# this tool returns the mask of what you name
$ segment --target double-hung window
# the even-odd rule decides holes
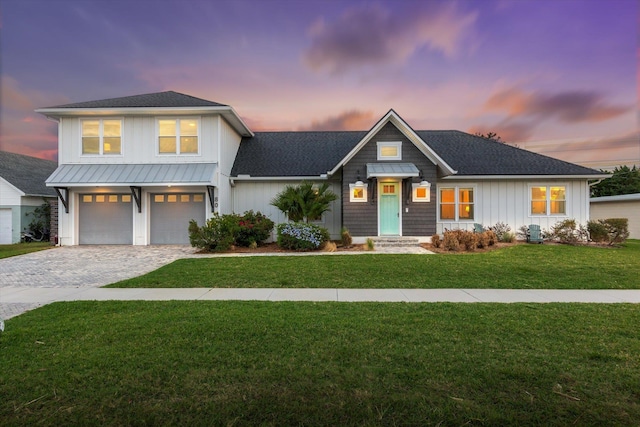
[[[530,211],[531,215],[544,215],[548,216],[555,215],[566,215],[566,187],[561,185],[554,186],[530,186]]]
[[[119,119],[92,119],[81,121],[82,143],[82,155],[117,155],[122,154],[122,121]]]
[[[451,220],[455,221],[474,220],[474,189],[469,187],[441,187],[439,190],[439,216],[440,220]]]
[[[198,119],[158,119],[158,150],[159,154],[199,154]]]

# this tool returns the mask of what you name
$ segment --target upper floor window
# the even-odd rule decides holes
[[[389,142],[385,141],[377,141],[377,160],[402,160],[402,142],[398,141]]]
[[[198,154],[199,150],[198,123],[198,119],[160,119],[158,122],[158,152],[161,154]]]
[[[452,220],[456,221],[463,220],[474,220],[474,188],[451,187],[449,188],[439,188],[439,212],[440,220]]]
[[[91,119],[91,120],[81,120],[82,134],[82,155],[101,155],[122,154],[122,121],[119,119]]]
[[[566,215],[566,186],[530,186],[530,211],[531,215]]]

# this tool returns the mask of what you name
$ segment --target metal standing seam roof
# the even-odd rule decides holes
[[[367,163],[367,178],[380,176],[397,177],[417,177],[420,173],[417,167],[412,163]]]
[[[192,164],[62,164],[56,170],[46,181],[47,187],[55,186],[132,185],[166,184],[201,185],[214,184],[214,175],[217,167],[217,163],[196,163]]]

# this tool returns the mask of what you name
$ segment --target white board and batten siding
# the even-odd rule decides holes
[[[287,222],[285,215],[277,208],[270,204],[271,200],[288,185],[294,186],[299,184],[299,181],[276,182],[268,181],[236,181],[233,191],[233,212],[241,214],[249,210],[260,210],[261,213],[269,217],[276,225],[280,223]],[[321,221],[313,222],[315,224],[326,228],[329,232],[332,239],[339,239],[341,227],[341,199],[339,198],[332,203],[331,210],[325,213]],[[338,182],[330,182],[330,190],[336,194],[341,194],[341,184]],[[275,226],[273,236],[275,237]]]
[[[221,117],[219,117],[219,126],[217,126],[219,133],[219,142],[218,147],[219,152],[218,157],[220,159],[216,173],[219,175],[217,180],[216,197],[218,198],[216,211],[222,214],[227,214],[233,212],[232,199],[232,190],[230,182],[230,175],[240,144],[242,137]]]
[[[122,153],[118,155],[82,155],[81,132],[81,120],[86,118],[66,117],[60,118],[59,131],[59,139],[61,146],[59,150],[59,164],[66,164],[80,163],[87,164],[96,163],[101,164],[138,163],[181,163],[204,162],[218,162],[219,151],[218,146],[218,140],[220,123],[225,123],[218,115],[196,116],[166,116],[168,118],[195,118],[199,120],[199,154],[190,155],[174,155],[158,154],[157,133],[157,120],[165,116],[123,116],[115,115],[95,118],[122,120]]]
[[[549,229],[559,221],[566,219],[575,219],[578,224],[585,224],[589,219],[589,188],[586,180],[565,179],[561,180],[554,179],[537,181],[525,180],[487,180],[466,182],[462,181],[441,181],[436,187],[456,187],[474,188],[475,206],[475,219],[468,221],[458,221],[440,220],[438,215],[437,233],[442,234],[445,229],[458,229],[473,230],[475,222],[481,224],[486,228],[501,222],[511,227],[512,232],[516,232],[523,225],[537,224],[543,229]],[[566,215],[531,215],[530,210],[530,187],[535,186],[554,186],[561,185],[566,186]],[[438,190],[436,203],[440,203]]]

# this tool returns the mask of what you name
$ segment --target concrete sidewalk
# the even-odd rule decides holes
[[[514,289],[344,289],[322,288],[313,289],[253,288],[138,288],[132,289],[84,287],[80,288],[45,288],[6,287],[1,289],[4,304],[34,308],[57,301],[77,301],[140,300],[149,301],[194,300],[211,301],[215,300],[272,301],[396,302],[417,303],[423,302],[504,303],[549,303],[553,302],[570,303],[640,303],[640,290],[536,290]],[[13,317],[10,312],[5,318]]]

